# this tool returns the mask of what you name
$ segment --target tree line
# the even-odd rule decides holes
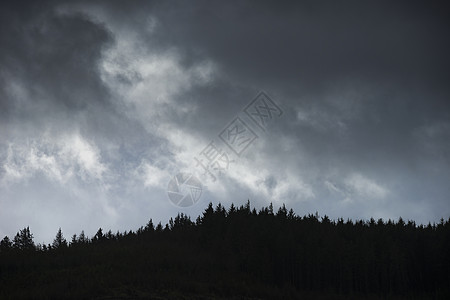
[[[257,211],[248,201],[245,205],[225,207],[219,203],[215,208],[211,203],[195,221],[181,212],[163,226],[160,222],[155,226],[152,220],[135,231],[105,232],[100,228],[94,236],[88,237],[82,232],[67,241],[60,228],[51,244],[35,244],[29,227],[20,230],[12,240],[5,236],[0,243],[0,298],[98,298],[102,297],[147,298],[151,297],[182,298],[296,298],[300,297],[357,298],[413,298],[450,299],[450,220],[441,220],[438,224],[418,225],[413,221],[394,220],[332,220],[328,217],[315,214],[300,216],[282,205],[275,213],[272,204]]]

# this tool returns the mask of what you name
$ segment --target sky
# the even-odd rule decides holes
[[[425,224],[450,217],[450,35],[449,10],[444,1],[262,1],[74,1],[1,1],[0,18],[0,237],[13,235],[28,225],[37,243],[50,243],[60,227],[67,239],[83,230],[92,237],[99,227],[114,231],[135,230],[151,219],[164,224],[179,211],[195,219],[209,204],[242,205],[248,201],[258,209],[273,203],[275,209],[284,204],[300,215],[312,213],[347,219],[403,219]]]

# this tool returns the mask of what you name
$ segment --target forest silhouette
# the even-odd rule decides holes
[[[52,244],[45,245],[35,244],[29,227],[20,230],[13,239],[4,237],[0,243],[0,299],[163,299],[167,298],[190,299],[286,299],[291,298],[336,299],[361,298],[380,299],[450,299],[450,218],[437,224],[416,225],[414,221],[393,220],[332,220],[328,217],[309,214],[302,217],[282,206],[275,213],[272,205],[257,210],[248,203],[239,207],[232,205],[227,209],[219,203],[215,208],[211,203],[195,221],[181,212],[164,226],[160,223],[155,226],[151,220],[139,230],[114,233],[100,229],[91,239],[82,232],[67,241],[60,227]]]

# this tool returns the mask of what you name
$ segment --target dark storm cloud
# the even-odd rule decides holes
[[[264,87],[287,99],[283,104],[289,109],[301,108],[312,114],[313,121],[324,129],[311,128],[309,123],[287,128],[287,134],[294,134],[316,159],[316,163],[327,158],[341,161],[352,169],[354,163],[369,164],[368,168],[377,168],[372,162],[404,166],[424,159],[424,154],[413,150],[417,141],[413,131],[432,122],[449,120],[449,72],[450,60],[447,54],[450,48],[448,19],[446,15],[447,7],[444,2],[389,2],[365,3],[358,1],[340,3],[308,2],[281,4],[273,2],[260,3],[246,2],[234,3],[205,2],[188,5],[161,4],[154,12],[159,22],[159,30],[149,43],[176,46],[191,59],[204,56],[212,58],[237,87]],[[222,84],[190,91],[189,97],[181,96],[180,101],[189,100],[201,102],[203,121],[218,111],[232,113],[253,96],[254,91],[238,94],[235,89]],[[335,134],[339,128],[334,122],[340,122],[346,128],[344,136]],[[448,148],[443,138],[430,142],[440,144],[444,150]],[[287,111],[288,118],[296,119],[295,112]]]
[[[34,13],[24,13],[16,7],[10,9],[2,10],[2,45],[7,45],[1,48],[2,66],[7,75],[13,78],[18,77],[28,86],[42,88],[51,95],[39,96],[39,90],[34,91],[36,95],[35,101],[49,101],[56,105],[64,106],[70,109],[81,109],[90,101],[103,101],[105,92],[98,77],[97,64],[102,49],[111,39],[110,35],[104,28],[81,15],[63,16],[56,15],[52,7],[42,8],[36,4],[29,9]],[[92,94],[83,96],[71,94],[75,90]]]
[[[444,12],[446,7],[441,3],[400,2],[395,4],[389,2],[365,3],[354,1],[341,3],[308,1],[299,3],[251,2],[230,3],[214,2],[196,2],[192,4],[174,3],[159,3],[148,10],[158,21],[158,30],[147,39],[149,47],[163,50],[175,46],[184,56],[186,66],[207,57],[213,59],[232,83],[217,82],[182,95],[179,101],[197,101],[205,117],[218,110],[231,114],[253,97],[255,90],[264,87],[289,100],[286,107],[300,106],[307,109],[312,107],[326,114],[336,115],[341,113],[339,100],[330,99],[337,104],[332,107],[325,99],[354,90],[363,95],[342,105],[359,105],[365,125],[356,124],[352,129],[373,131],[384,136],[380,144],[387,145],[391,141],[396,143],[400,134],[433,118],[448,119],[448,87],[450,62],[447,54],[450,49],[448,34],[449,24]],[[361,144],[369,146],[377,139],[373,138]],[[235,92],[240,88],[247,92]],[[354,132],[363,138],[363,133]]]
[[[112,43],[113,39],[110,33],[102,26],[93,22],[81,14],[69,15],[56,14],[54,2],[43,2],[39,4],[33,2],[17,4],[3,5],[1,21],[1,44],[0,57],[2,68],[2,94],[1,105],[11,127],[20,127],[24,126],[36,131],[35,136],[45,128],[64,129],[77,128],[90,133],[90,127],[97,126],[100,119],[108,124],[108,112],[113,109],[108,102],[109,96],[99,77],[98,63],[102,50]],[[83,114],[93,114],[89,117],[84,119]]]
[[[198,131],[203,131],[210,136],[214,133],[205,124],[224,121],[251,99],[258,88],[268,89],[279,97],[287,110],[284,121],[275,129],[280,136],[288,136],[295,140],[298,148],[303,150],[309,163],[301,165],[293,154],[288,160],[277,155],[280,140],[273,139],[273,149],[269,142],[267,153],[270,158],[279,161],[281,166],[287,164],[310,168],[310,177],[324,178],[331,167],[339,169],[342,177],[351,172],[359,171],[378,181],[406,186],[394,201],[429,201],[448,212],[448,190],[440,181],[449,178],[449,146],[442,129],[438,129],[440,137],[428,139],[429,128],[450,122],[449,59],[450,45],[447,6],[444,2],[387,2],[367,3],[352,1],[341,3],[330,2],[326,3],[308,2],[281,4],[269,2],[256,5],[252,2],[229,3],[207,2],[185,5],[162,4],[154,10],[160,29],[148,42],[153,45],[175,46],[187,57],[186,66],[205,57],[213,58],[229,81],[198,88],[180,96],[179,101],[193,101],[201,108],[190,124]],[[422,149],[424,144],[438,151],[445,155],[437,155]],[[299,121],[299,110],[307,116]],[[428,165],[437,164],[431,174]],[[421,181],[432,176],[437,180]]]
[[[61,2],[48,1],[10,4],[3,2],[0,11],[0,66],[0,156],[1,164],[0,173],[2,194],[0,198],[1,234],[10,234],[27,223],[36,228],[35,235],[39,242],[43,239],[49,239],[53,234],[49,229],[58,223],[75,232],[83,225],[88,231],[104,225],[114,226],[114,218],[117,214],[111,206],[126,206],[125,202],[117,204],[119,196],[104,197],[106,187],[111,184],[112,195],[124,190],[129,169],[138,167],[143,157],[156,151],[154,147],[163,147],[164,143],[146,132],[141,125],[129,118],[115,103],[115,99],[103,82],[100,63],[104,51],[114,45],[114,35],[102,24],[81,13],[64,13],[57,10]],[[77,218],[70,220],[65,213],[75,212]]]
[[[55,130],[69,130],[78,129],[84,134],[100,140],[105,139],[117,140],[123,142],[121,135],[133,139],[127,132],[143,133],[141,126],[129,120],[114,104],[114,98],[101,79],[100,65],[103,52],[114,45],[114,35],[102,24],[82,13],[62,13],[57,10],[61,2],[48,1],[39,3],[6,4],[2,10],[1,43],[0,57],[2,66],[1,79],[3,96],[0,103],[5,119],[8,118],[10,128],[14,122],[17,127],[29,125],[38,132],[47,128]],[[11,88],[11,82],[15,88]]]
[[[358,1],[337,3],[333,2],[319,2],[281,3],[272,2],[256,4],[252,2],[229,3],[207,2],[183,6],[166,3],[157,12],[163,29],[160,33],[160,40],[176,45],[193,53],[202,53],[217,60],[226,68],[237,72],[255,80],[267,80],[271,82],[280,78],[300,80],[320,86],[330,80],[340,79],[342,75],[366,78],[382,78],[386,76],[397,79],[401,76],[435,79],[447,75],[448,59],[442,60],[450,44],[446,36],[448,25],[442,5],[405,3],[401,5],[388,2],[380,2],[369,4]]]

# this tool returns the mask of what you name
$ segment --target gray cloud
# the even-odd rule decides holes
[[[424,3],[418,1],[363,3],[354,0],[343,3],[305,1],[301,3],[200,1],[194,2],[50,2],[42,3],[2,4],[0,34],[0,126],[0,234],[13,235],[21,226],[30,225],[39,240],[49,241],[60,225],[69,235],[86,229],[92,235],[99,226],[123,230],[143,225],[149,218],[165,221],[179,210],[168,201],[165,191],[169,179],[179,170],[189,170],[194,157],[212,140],[227,149],[218,138],[219,132],[237,115],[245,117],[241,109],[264,88],[284,110],[282,117],[273,121],[266,132],[254,127],[259,137],[241,157],[233,157],[234,161],[216,182],[208,182],[199,204],[183,211],[195,217],[208,201],[239,204],[250,198],[256,206],[285,203],[301,214],[318,211],[336,217],[365,218],[373,217],[396,218],[401,215],[422,222],[435,221],[450,214],[448,181],[450,177],[449,140],[450,113],[448,80],[449,25],[444,4],[439,1]]]

